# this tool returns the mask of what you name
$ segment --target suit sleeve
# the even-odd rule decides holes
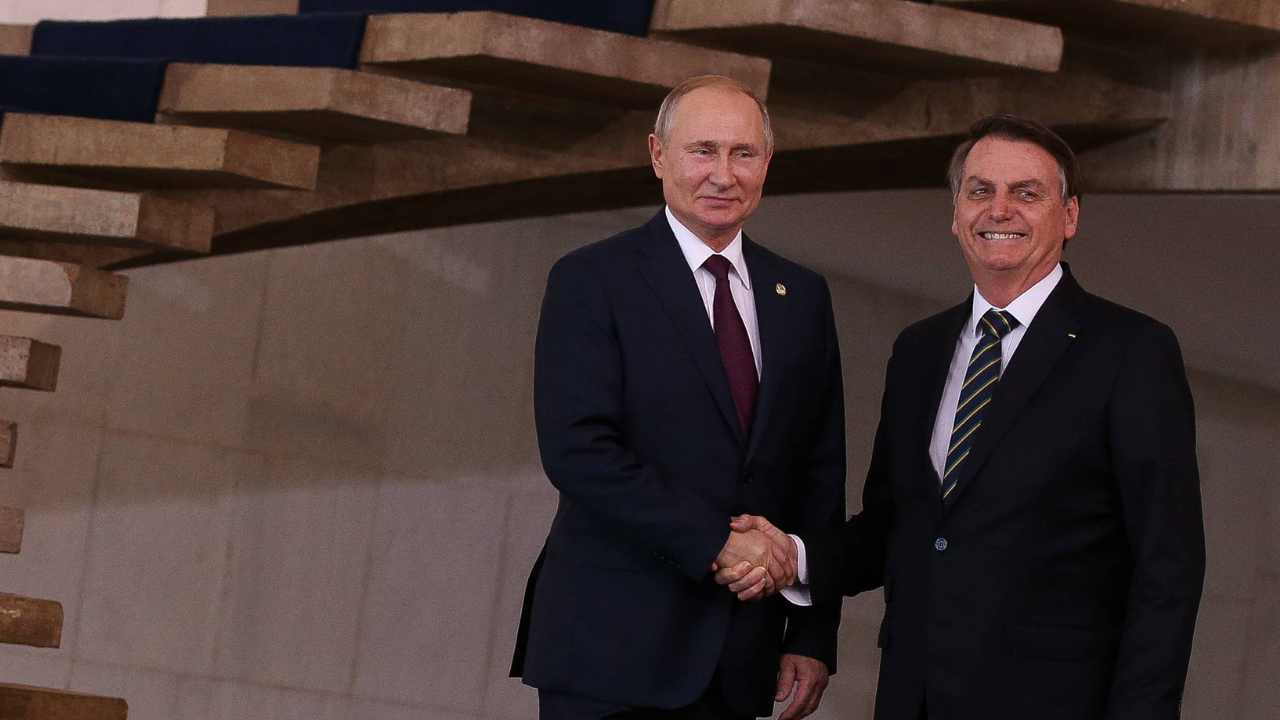
[[[651,466],[641,462],[625,446],[623,359],[606,292],[596,271],[581,257],[570,253],[553,267],[548,280],[536,342],[534,397],[536,431],[544,469],[553,485],[572,502],[586,509],[606,526],[664,557],[692,579],[703,580],[729,537],[729,517],[711,506],[703,498]]]
[[[1193,403],[1177,341],[1169,327],[1154,323],[1138,330],[1131,340],[1116,382],[1110,413],[1109,438],[1128,539],[1134,563],[1126,613],[1105,717],[1109,720],[1177,720],[1179,708],[1187,671],[1205,570],[1205,545],[1195,446],[1195,428]]]
[[[811,596],[814,603],[838,601],[844,596],[851,596],[880,587],[883,583],[888,536],[894,522],[896,512],[891,493],[890,451],[888,442],[889,404],[896,373],[894,358],[890,358],[886,375],[886,385],[870,463],[862,492],[862,510],[835,527],[809,535],[801,534],[807,549]],[[895,357],[899,354],[895,343]]]
[[[799,523],[793,531],[801,533],[826,530],[839,526],[845,516],[845,490],[847,470],[843,384],[837,333],[829,292],[824,283],[826,320],[825,365],[823,395],[827,403],[817,418],[811,436],[814,440],[809,452],[806,492],[800,502]],[[837,642],[842,602],[840,598],[831,598],[806,608],[786,603],[788,610],[788,623],[783,652],[813,658],[824,662],[831,673],[836,671]]]

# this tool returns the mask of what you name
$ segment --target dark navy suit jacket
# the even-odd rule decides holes
[[[929,452],[932,430],[959,332],[971,313],[971,300],[908,328],[899,336],[889,363],[880,422],[863,496],[864,509],[836,532],[805,536],[813,597],[828,599],[884,586],[887,608],[879,638],[882,654],[876,716],[880,720],[916,719],[923,698],[931,716],[951,720],[1177,720],[1203,581],[1205,550],[1196,458],[1193,404],[1177,341],[1168,326],[1083,291],[1068,270],[1029,327],[997,386],[956,489],[943,503]]]
[[[713,330],[693,276],[662,211],[646,225],[572,252],[556,263],[548,279],[536,345],[535,416],[543,466],[561,501],[542,555],[530,578],[512,673],[534,687],[637,707],[674,708],[690,704],[706,690],[718,666],[727,698],[737,712],[769,716],[781,652],[822,659],[834,671],[840,598],[798,609],[779,597],[745,605],[713,580],[710,567],[728,539],[730,517],[740,513],[764,514],[790,533],[836,527],[844,518],[845,448],[841,370],[829,291],[824,278],[745,239],[743,249],[756,304],[762,357],[762,373],[752,434],[742,435]]]

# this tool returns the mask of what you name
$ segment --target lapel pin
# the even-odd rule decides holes
[[[786,296],[787,292],[786,288],[783,284],[779,283],[775,287],[777,294],[781,296]]]
[[[1068,337],[1075,339],[1077,337],[1076,334],[1072,333],[1068,333]]]

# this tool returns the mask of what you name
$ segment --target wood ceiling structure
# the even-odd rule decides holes
[[[946,158],[970,123],[984,114],[1011,111],[1057,128],[1079,150],[1089,191],[1277,192],[1280,184],[1280,5],[1266,0],[945,0],[933,5],[896,0],[657,0],[647,38],[488,12],[374,15],[367,21],[357,69],[170,63],[154,124],[9,112],[0,126],[0,308],[114,320],[123,316],[128,279],[113,270],[198,257],[447,225],[654,204],[661,198],[644,143],[661,97],[687,77],[711,73],[735,76],[769,100],[778,145],[766,193],[941,187]],[[124,718],[124,701],[0,684],[0,717],[27,720]],[[63,614],[59,603],[0,594],[0,642],[56,648]],[[61,351],[36,339],[0,337],[0,386],[54,391]],[[297,0],[209,0],[210,15],[297,12]],[[22,510],[0,508],[0,553],[20,551],[24,518]],[[31,48],[32,27],[2,26],[0,54],[23,55]],[[16,425],[0,422],[0,466],[12,467],[17,439]]]

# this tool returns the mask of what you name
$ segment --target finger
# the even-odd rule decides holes
[[[749,568],[749,571],[741,575],[739,580],[730,584],[729,589],[736,593],[763,583],[768,576],[767,572],[762,568],[757,567],[755,568]],[[735,570],[738,569],[736,565]]]
[[[794,663],[787,661],[785,658],[781,664],[775,701],[780,702],[786,700],[791,694],[795,680],[795,673],[796,669]]]
[[[753,529],[754,523],[753,517],[749,515],[741,515],[734,517],[731,521],[731,529],[740,532],[744,532]]]
[[[811,710],[806,710],[813,691],[812,679],[800,679],[797,683],[794,697],[787,709],[779,718],[779,720],[798,720],[810,714]]]
[[[753,602],[762,600],[771,595],[771,591],[767,579],[748,589],[738,593],[738,600],[745,602]]]
[[[775,545],[773,551],[775,559],[783,570],[787,579],[786,585],[793,584],[798,574],[796,566],[791,557],[784,548]]]
[[[742,581],[751,573],[755,566],[746,561],[742,561],[731,567],[723,568],[717,572],[715,578],[717,583],[724,585]]]

